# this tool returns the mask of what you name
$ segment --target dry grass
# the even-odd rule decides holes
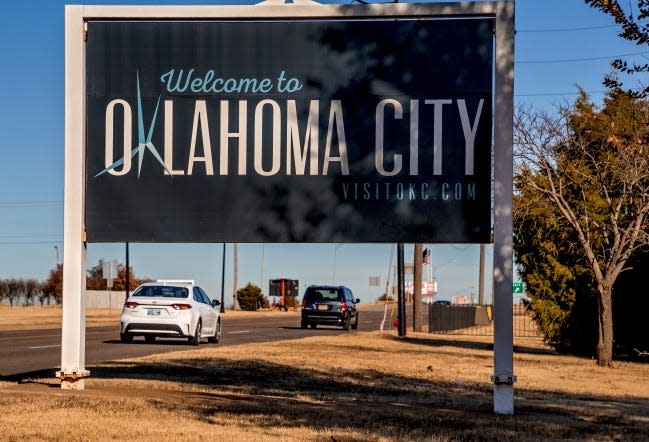
[[[516,341],[515,370],[519,380],[515,387],[516,416],[495,416],[492,412],[492,350],[487,338],[413,334],[401,340],[390,334],[362,333],[327,338],[314,331],[314,336],[300,340],[198,349],[121,361],[113,361],[89,367],[92,373],[84,391],[62,391],[54,378],[0,383],[0,432],[2,440],[131,440],[148,441],[171,440],[197,440],[204,435],[216,440],[245,441],[281,440],[286,441],[392,441],[399,440],[456,441],[475,440],[532,440],[649,441],[649,364],[620,363],[614,368],[600,368],[591,360],[556,355],[534,340]]]
[[[7,305],[0,305],[0,330],[40,327],[61,327],[62,310],[62,306],[45,306],[11,307]],[[118,322],[120,309],[112,309],[92,308],[86,310],[86,318],[87,324],[98,325]]]
[[[0,304],[0,330],[40,327],[61,327],[62,310],[62,306],[45,306],[11,307],[8,305]],[[86,311],[86,325],[93,325],[114,324],[118,322],[121,309],[115,308],[111,309],[105,308],[88,308]],[[265,315],[286,314],[285,312],[273,311],[256,312],[231,311],[226,311],[227,317],[234,316],[240,317],[247,316],[263,317]]]

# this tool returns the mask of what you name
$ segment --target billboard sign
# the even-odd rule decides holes
[[[436,296],[437,292],[437,280],[433,280],[431,281],[422,281],[422,295],[432,297]],[[405,293],[410,295],[414,295],[414,281],[407,281],[405,287]]]
[[[201,21],[88,21],[86,51],[86,229],[88,242],[456,242],[485,243],[491,241],[492,104],[494,19],[490,18],[441,19],[378,19]]]

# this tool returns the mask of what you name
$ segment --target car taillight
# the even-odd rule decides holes
[[[305,308],[307,304],[306,299],[303,299],[301,303],[301,307],[304,308]]]
[[[132,302],[128,301],[124,303],[124,308],[135,309],[139,304],[136,302]]]
[[[341,310],[342,312],[346,311],[347,307],[347,306],[346,302],[341,302],[341,306],[340,304]]]
[[[186,304],[182,303],[183,304],[173,304],[170,306],[176,310],[187,310],[192,308],[190,304]]]

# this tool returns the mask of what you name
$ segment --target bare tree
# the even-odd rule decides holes
[[[648,138],[649,107],[645,101],[617,90],[609,94],[602,110],[596,110],[583,93],[573,108],[564,108],[553,114],[521,108],[517,110],[515,125],[516,163],[515,179],[518,190],[532,197],[527,203],[553,207],[558,221],[573,230],[593,274],[598,293],[598,333],[597,364],[610,366],[612,362],[613,341],[612,290],[617,278],[626,267],[629,258],[633,252],[649,243],[647,216],[649,212],[649,153]]]
[[[22,296],[23,290],[24,285],[22,280],[14,278],[6,280],[6,292],[5,297],[9,302],[11,307],[13,308],[18,299]]]
[[[43,284],[42,292],[47,296],[48,304],[50,303],[50,300],[54,300],[56,304],[60,304],[62,301],[62,292],[63,264],[59,263],[55,268],[51,270],[47,280]]]
[[[23,282],[23,287],[24,300],[25,306],[34,305],[37,296],[42,290],[42,283],[41,283],[35,279],[24,279]]]
[[[8,299],[8,284],[7,280],[3,279],[0,279],[0,302],[1,302],[5,299],[9,300]]]

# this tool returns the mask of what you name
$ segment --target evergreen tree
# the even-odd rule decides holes
[[[525,175],[517,177],[517,188],[522,189],[520,193],[514,196],[514,249],[519,272],[526,286],[526,294],[530,301],[528,307],[546,343],[558,351],[572,354],[591,355],[597,343],[596,291],[591,273],[579,249],[571,245],[578,243],[571,231],[566,229],[559,220],[560,216],[548,201],[543,200],[531,202],[528,188],[520,185],[519,180],[529,179]]]
[[[266,298],[259,287],[249,282],[246,286],[237,291],[237,301],[241,310],[254,311],[269,304]]]

